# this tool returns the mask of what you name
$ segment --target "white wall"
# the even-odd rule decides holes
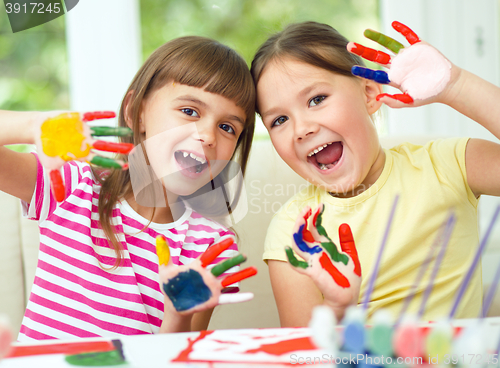
[[[391,28],[392,21],[397,20],[407,25],[423,39],[437,48],[455,64],[497,85],[500,83],[499,31],[499,0],[494,0],[381,0],[380,4],[382,32],[406,44],[405,38]],[[437,104],[414,109],[385,109],[383,113],[387,124],[388,136],[410,136],[414,135],[451,137],[464,136],[487,139],[498,142],[497,138],[480,125],[446,106]],[[497,223],[487,248],[488,257],[483,257],[483,272],[484,284],[489,284],[500,261],[500,224]],[[480,202],[480,227],[483,235],[496,206],[500,203],[499,199],[495,197],[483,196]],[[387,87],[386,92],[395,93],[393,88]]]
[[[498,85],[500,68],[499,55],[498,0],[421,0],[417,1],[403,0],[381,0],[381,20],[382,32],[406,44],[404,37],[391,28],[392,21],[397,20],[407,25],[418,34],[420,38],[430,43],[438,49],[455,64],[493,83]],[[437,136],[470,136],[478,138],[494,139],[491,133],[481,126],[446,106],[436,104],[415,109],[386,110],[383,114],[387,117],[389,135],[411,135],[415,134]],[[389,87],[385,90],[394,92],[393,88]]]
[[[141,54],[139,5],[138,0],[85,0],[79,2],[72,10],[65,15],[67,35],[67,43],[69,66],[71,109],[81,112],[103,110],[112,110],[117,112],[125,92],[133,77],[141,65]]]

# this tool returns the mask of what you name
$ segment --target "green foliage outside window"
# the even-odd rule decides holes
[[[357,41],[363,41],[362,31],[367,27],[378,28],[378,0],[238,0],[139,0],[142,38],[143,60],[147,58],[157,47],[171,39],[186,35],[199,35],[214,38],[236,49],[249,64],[257,48],[271,34],[280,30],[288,23],[309,20],[327,23],[333,26],[350,39]],[[34,28],[13,34],[11,30],[4,6],[0,4],[0,109],[23,110],[34,110],[69,109],[68,63],[67,59],[64,16]]]

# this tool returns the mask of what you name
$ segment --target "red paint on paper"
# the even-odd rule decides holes
[[[318,348],[311,342],[310,337],[303,337],[301,338],[292,339],[270,344],[262,344],[259,348],[248,350],[244,353],[254,354],[263,352],[268,354],[273,355],[279,356],[293,351],[306,350],[314,350]]]
[[[7,356],[8,358],[36,355],[51,354],[61,354],[70,355],[88,353],[105,352],[115,350],[115,347],[112,342],[113,341],[97,341],[75,342],[55,343],[41,344],[25,346],[13,346]]]

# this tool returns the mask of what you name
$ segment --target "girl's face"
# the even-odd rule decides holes
[[[360,193],[374,183],[382,171],[386,156],[380,146],[376,130],[370,116],[381,106],[374,97],[381,92],[381,88],[373,82],[339,75],[303,62],[288,59],[271,61],[265,68],[257,86],[257,103],[264,123],[269,132],[273,144],[281,158],[296,172],[311,183],[342,196],[352,196]]]
[[[143,103],[140,124],[140,131],[145,134],[144,142],[150,164],[158,178],[162,179],[165,190],[175,195],[190,195],[207,183],[220,172],[231,158],[236,148],[238,139],[244,128],[246,117],[243,109],[239,107],[232,101],[220,95],[207,92],[203,89],[180,84],[166,83],[168,84],[152,93]]]

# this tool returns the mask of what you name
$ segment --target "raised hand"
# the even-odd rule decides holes
[[[377,96],[377,100],[381,101],[391,107],[416,106],[427,104],[436,96],[443,92],[450,82],[453,65],[436,49],[420,39],[410,28],[399,22],[395,21],[392,25],[394,29],[403,35],[410,44],[408,48],[399,42],[379,32],[368,29],[364,32],[365,36],[392,51],[394,55],[372,49],[350,41],[347,47],[348,51],[390,69],[386,72],[381,70],[374,70],[359,66],[352,67],[352,74],[367,79],[373,80],[382,84],[387,84],[399,89],[404,93],[398,94],[390,94],[384,93]]]
[[[293,250],[306,261],[297,260],[290,246],[285,249],[289,262],[294,269],[301,273],[309,276],[322,293],[326,304],[330,306],[337,314],[337,318],[341,318],[345,308],[350,305],[357,304],[361,281],[361,269],[351,229],[347,224],[342,224],[339,228],[339,233],[341,252],[329,237],[322,224],[323,204],[320,204],[314,212],[311,230],[307,229],[307,222],[312,213],[309,207],[305,208],[299,216],[295,224],[293,237],[294,241]]]
[[[168,245],[164,237],[160,236],[157,239],[157,251],[160,267],[160,278],[162,292],[166,295],[177,312],[181,314],[190,314],[212,308],[219,304],[235,303],[249,300],[253,298],[253,293],[221,294],[222,289],[233,284],[256,274],[256,268],[250,267],[220,279],[216,278],[229,269],[246,261],[246,257],[240,254],[234,257],[221,262],[210,270],[206,269],[221,253],[233,244],[233,240],[229,238],[211,246],[197,259],[186,266],[174,266],[171,261]]]
[[[132,129],[121,127],[90,127],[85,123],[94,120],[112,118],[116,116],[114,112],[104,111],[102,112],[89,112],[82,115],[78,113],[63,113],[40,122],[35,133],[35,142],[39,149],[39,155],[42,165],[50,170],[51,188],[55,198],[59,202],[64,200],[66,195],[64,186],[59,168],[67,161],[76,160],[84,160],[103,168],[124,169],[129,168],[125,162],[94,154],[90,149],[118,153],[127,154],[135,147],[130,143],[115,143],[92,139],[98,136],[132,136]]]

